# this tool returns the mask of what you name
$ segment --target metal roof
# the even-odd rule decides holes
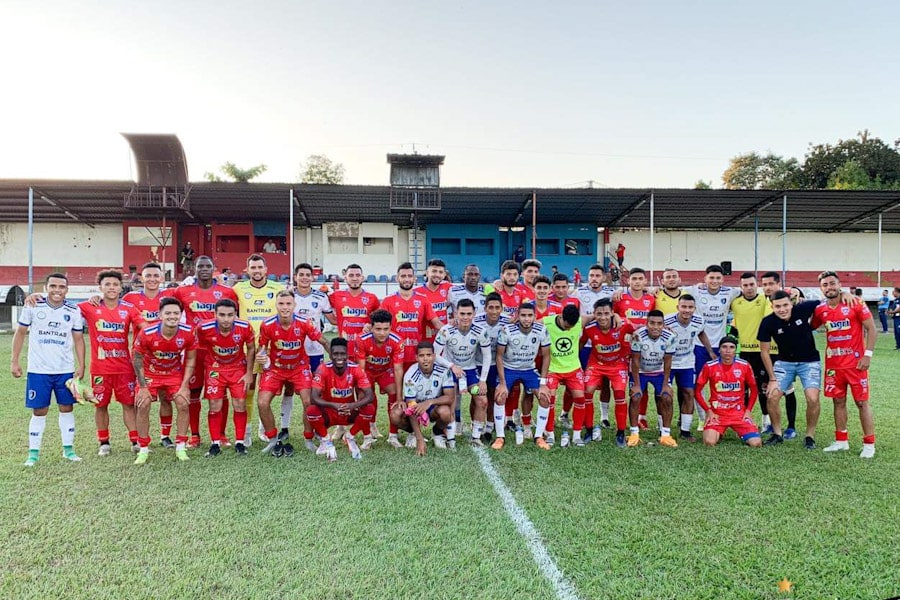
[[[651,197],[654,209],[654,226],[659,229],[753,230],[757,214],[761,230],[781,230],[783,196],[788,197],[788,230],[843,231],[877,230],[879,213],[883,215],[883,231],[900,233],[900,191],[789,190],[785,191],[757,190],[620,189],[443,188],[441,212],[420,212],[418,223],[526,225],[532,222],[532,194],[536,196],[538,223],[587,223],[614,228],[649,228]],[[388,186],[323,185],[278,183],[191,183],[191,215],[173,209],[165,213],[168,219],[185,222],[245,222],[251,219],[288,221],[290,190],[295,194],[295,224],[314,226],[333,221],[367,221],[411,225],[411,214],[390,211]],[[35,189],[35,222],[79,220],[89,224],[120,222],[127,219],[161,219],[163,214],[159,209],[125,209],[124,198],[134,184],[127,181],[0,180],[0,222],[27,222],[28,187]]]

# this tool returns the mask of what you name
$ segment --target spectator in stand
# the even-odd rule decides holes
[[[190,241],[187,241],[182,249],[181,248],[180,261],[182,266],[183,272],[185,276],[193,274],[194,266],[195,251]]]
[[[580,287],[582,281],[582,277],[578,268],[574,268],[572,277],[573,285],[576,290]]]
[[[615,250],[615,254],[619,268],[621,269],[623,267],[626,249],[626,246],[620,242]]]
[[[525,259],[525,251],[523,245],[519,245],[516,249],[513,254],[513,260],[521,265],[521,264]]]
[[[263,246],[263,253],[275,253],[279,250],[272,239],[268,239],[266,243]]]

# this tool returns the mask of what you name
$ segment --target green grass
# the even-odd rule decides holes
[[[453,453],[433,450],[423,459],[380,445],[357,463],[342,449],[335,465],[305,452],[280,460],[259,456],[257,444],[245,460],[228,453],[212,462],[193,450],[191,462],[178,465],[171,454],[155,448],[148,466],[133,467],[118,410],[113,409],[114,454],[106,459],[96,457],[91,410],[77,406],[77,449],[85,459],[81,464],[63,464],[54,410],[50,415],[40,464],[32,470],[24,469],[28,413],[22,404],[24,383],[0,372],[0,536],[8,540],[0,549],[0,598],[426,598],[553,598],[553,594],[468,447]],[[900,360],[887,336],[881,336],[871,375],[879,454],[870,462],[857,458],[861,435],[855,408],[851,408],[851,453],[805,452],[799,439],[776,449],[750,450],[731,436],[715,450],[692,445],[673,450],[656,446],[618,452],[609,438],[580,450],[546,452],[512,446],[490,457],[561,568],[583,598],[884,598],[900,593],[897,484],[900,413],[894,392]],[[819,425],[820,447],[832,437],[832,411],[826,400]],[[0,365],[8,365],[11,336],[0,336]],[[779,594],[775,583],[786,577],[796,584],[792,595]],[[382,407],[379,426],[386,431]]]

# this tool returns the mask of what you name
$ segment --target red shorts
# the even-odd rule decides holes
[[[206,376],[207,353],[199,349],[196,352],[196,357],[194,370],[189,382],[189,388],[192,392],[202,389]]]
[[[292,370],[286,370],[275,367],[264,371],[260,379],[259,392],[270,392],[276,395],[280,394],[285,383],[292,383],[296,392],[310,389],[312,385],[312,376],[308,366],[304,364]]]
[[[368,404],[360,409],[347,414],[340,414],[337,410],[314,405],[310,406],[308,410],[311,420],[316,420],[317,415],[316,410],[322,416],[326,428],[337,425],[350,426],[359,418],[370,421],[374,421],[376,412],[373,404]]]
[[[109,405],[114,395],[117,402],[121,404],[130,406],[134,404],[136,383],[136,377],[134,373],[129,373],[94,375],[91,376],[94,397],[96,398],[98,407],[105,407]]]
[[[619,366],[607,366],[603,365],[589,364],[585,372],[585,388],[596,388],[601,387],[604,381],[609,381],[614,392],[626,392],[628,385],[629,373],[627,367]]]
[[[205,397],[209,400],[221,400],[225,398],[226,390],[231,399],[244,399],[246,396],[246,391],[243,379],[246,372],[243,368],[237,369],[221,370],[213,369],[208,372],[205,380],[204,391]]]
[[[567,390],[571,392],[579,391],[584,392],[584,374],[581,369],[577,369],[567,373],[548,373],[547,380],[547,386],[551,391],[555,391],[561,384],[565,385]]]
[[[162,393],[164,399],[171,399],[174,395],[181,387],[183,377],[180,375],[176,377],[170,376],[150,376],[146,377],[148,385],[148,389],[154,402]]]
[[[373,391],[374,391],[376,383],[379,387],[381,392],[386,394],[387,387],[396,384],[393,372],[393,370],[387,371],[380,374],[375,374],[367,372],[368,377],[372,383]]]
[[[869,400],[869,394],[868,371],[854,368],[846,368],[844,369],[826,369],[824,380],[824,396],[831,398],[845,398],[847,395],[847,388],[850,387],[854,401],[861,402]]]
[[[759,431],[755,423],[751,420],[742,419],[738,420],[731,419],[721,420],[717,415],[710,415],[704,425],[704,430],[712,430],[723,436],[730,426],[741,439],[746,441],[750,437],[758,437]]]

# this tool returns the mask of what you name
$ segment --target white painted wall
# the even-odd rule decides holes
[[[730,259],[735,272],[754,270],[754,232],[661,231],[654,235],[654,271],[660,271],[668,266],[684,270],[703,270],[709,265]],[[786,240],[787,271],[809,271],[831,269],[841,271],[877,271],[878,241],[877,233],[840,233],[788,232]],[[621,240],[627,247],[625,264],[629,267],[638,266],[650,269],[649,231],[627,231],[611,230],[610,248],[614,248]],[[782,266],[782,241],[780,232],[759,232],[759,269],[780,271]],[[882,271],[900,270],[900,234],[882,234]]]
[[[72,266],[123,267],[123,228],[121,224],[99,224],[92,228],[77,222],[69,223],[35,223],[34,228],[34,266]],[[28,264],[28,228],[26,223],[0,223],[0,265],[11,266],[24,266]]]
[[[377,275],[385,274],[389,276],[395,272],[398,264],[406,260],[405,254],[401,254],[401,248],[406,245],[400,243],[398,226],[387,223],[360,223],[358,238],[350,238],[343,242],[331,243],[335,240],[324,239],[326,228],[318,230],[322,238],[319,244],[324,253],[322,265],[326,274],[339,274],[348,264],[355,263],[360,265],[366,275]],[[390,239],[390,251],[387,251],[387,245],[379,242],[372,246],[365,246],[364,238]],[[315,247],[315,236],[313,243]]]

